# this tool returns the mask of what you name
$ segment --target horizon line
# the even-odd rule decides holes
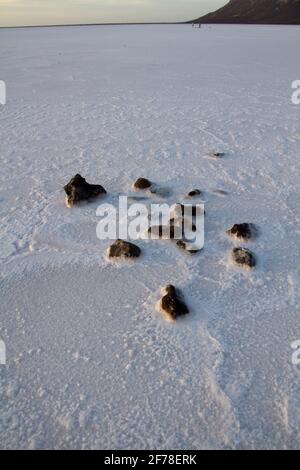
[[[31,28],[52,27],[64,27],[87,26],[106,26],[139,25],[164,25],[171,24],[169,25],[176,24],[187,24],[192,22],[189,19],[188,21],[168,22],[120,22],[98,23],[77,23],[55,24],[44,24],[32,25],[0,26],[0,29],[4,29],[25,28]]]
[[[185,21],[169,22],[120,22],[98,23],[78,23],[56,24],[50,24],[28,25],[6,26],[0,26],[0,30],[3,29],[14,29],[37,28],[41,28],[68,27],[76,27],[99,26],[118,26],[151,25],[179,25],[198,24],[201,22],[190,20]],[[299,24],[281,23],[235,23],[237,22],[231,23],[226,22],[222,23],[212,23],[203,21],[201,24],[206,25],[227,25],[242,26],[242,25],[251,26],[300,26]]]

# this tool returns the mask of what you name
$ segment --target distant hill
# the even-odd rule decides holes
[[[215,23],[260,24],[289,24],[300,25],[300,0],[230,0],[225,6],[214,12],[210,13],[191,22],[198,23]]]

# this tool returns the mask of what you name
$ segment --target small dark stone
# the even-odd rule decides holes
[[[228,235],[244,241],[250,240],[252,237],[254,233],[254,228],[252,224],[247,223],[243,223],[241,224],[237,224],[233,225],[233,227],[226,232]]]
[[[138,178],[133,185],[135,189],[142,190],[150,188],[152,184],[148,179],[144,178]]]
[[[149,227],[148,232],[152,237],[151,238],[157,239],[161,239],[166,237],[168,234],[169,228],[168,226],[158,225],[157,226],[153,226]]]
[[[184,235],[186,230],[190,230],[190,228],[192,232],[196,232],[197,230],[197,228],[195,224],[187,219],[183,218],[182,217],[181,224],[182,225],[176,225],[174,226],[178,228],[181,227],[182,231],[182,235]],[[175,238],[179,238],[178,236]],[[172,226],[171,222],[170,223]]]
[[[184,236],[185,231],[188,224],[193,232],[197,232],[197,228],[194,223],[190,223],[185,219],[182,218],[181,221],[176,222],[175,218],[171,218],[168,225],[164,225],[150,226],[148,232],[152,237],[150,238],[158,239],[181,240]]]
[[[190,191],[188,194],[189,197],[194,197],[199,196],[203,193],[198,189],[197,189]]]
[[[159,239],[168,239],[172,240],[181,238],[183,234],[182,233],[182,227],[174,224],[174,219],[170,220],[170,225],[164,225],[152,226],[148,229],[148,233],[153,236],[150,238]]]
[[[203,210],[202,206],[198,205],[184,204],[177,204],[175,205],[181,209],[178,210],[181,210],[181,214],[182,216],[186,216],[188,214],[193,216],[191,217],[196,217],[198,211],[200,214]],[[204,213],[205,215],[205,212]]]
[[[157,226],[153,226],[149,227],[148,232],[151,236],[151,238],[155,239],[159,239],[168,238],[168,234],[171,239],[171,231],[169,227],[168,226],[158,225]]]
[[[178,240],[176,243],[177,247],[180,249],[185,251],[190,254],[195,254],[199,253],[200,250],[192,250],[187,248],[187,243],[182,240]]]
[[[161,187],[157,185],[152,183],[151,187],[149,189],[150,193],[157,196],[165,198],[170,196],[172,192],[169,188],[165,187]]]
[[[81,175],[77,174],[69,181],[69,183],[63,187],[67,195],[67,203],[71,206],[80,202],[84,200],[88,200],[107,193],[101,185],[95,185],[87,183],[85,179]]]
[[[250,250],[243,248],[238,247],[240,248],[234,248],[231,253],[231,257],[233,262],[237,265],[241,267],[248,268],[254,268],[256,265],[256,260],[254,255]]]
[[[215,152],[214,154],[213,152],[213,156],[216,158],[222,158],[225,154],[221,152]]]
[[[108,254],[109,258],[136,258],[140,256],[141,252],[140,248],[134,244],[120,239],[118,239],[110,246],[108,250]]]
[[[174,286],[168,285],[164,290],[163,296],[160,302],[160,307],[161,311],[167,320],[172,321],[176,320],[179,317],[185,315],[189,313],[189,309],[188,308],[179,296]]]

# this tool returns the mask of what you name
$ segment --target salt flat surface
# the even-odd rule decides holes
[[[7,83],[8,103],[0,109],[1,172],[0,179],[1,240],[0,245],[1,270],[0,335],[7,348],[7,366],[0,366],[1,407],[0,418],[1,448],[199,449],[242,448],[298,448],[300,443],[300,373],[291,361],[291,342],[300,338],[299,307],[299,181],[300,107],[291,104],[291,82],[300,78],[299,51],[300,27],[211,26],[198,31],[188,26],[107,26],[0,30],[0,78]],[[166,202],[178,202],[193,188],[203,189],[206,208],[206,240],[203,252],[195,257],[187,256],[168,241],[139,241],[144,256],[135,262],[109,263],[104,256],[108,243],[96,238],[96,203],[67,210],[62,188],[75,173],[81,173],[89,182],[102,184],[109,193],[105,201],[117,205],[119,194],[129,194],[134,179],[142,175],[171,190]],[[259,227],[259,237],[246,245],[257,255],[258,265],[252,272],[242,272],[228,264],[228,253],[235,244],[224,232],[236,222],[253,222]],[[170,282],[182,290],[193,314],[176,325],[167,324],[154,309],[161,287]],[[222,160],[204,158],[213,150],[227,153]]]

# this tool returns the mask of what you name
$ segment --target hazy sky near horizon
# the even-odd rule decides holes
[[[183,21],[199,17],[201,15],[214,10],[225,4],[229,0],[109,0],[0,0],[0,26],[14,26],[55,24],[113,22]]]

